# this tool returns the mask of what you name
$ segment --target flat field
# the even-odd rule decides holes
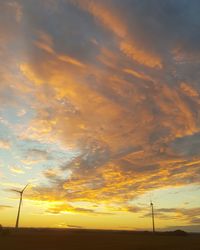
[[[81,230],[22,230],[18,232],[13,232],[0,236],[0,250],[57,250],[57,249],[74,250],[142,250],[200,250],[200,234],[189,234],[186,236],[182,236],[163,234],[139,233],[135,232],[114,231]]]

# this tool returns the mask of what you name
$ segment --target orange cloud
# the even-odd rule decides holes
[[[199,94],[197,90],[196,90],[191,86],[187,83],[183,82],[180,84],[180,86],[181,90],[187,95],[191,97],[199,97]]]
[[[160,58],[153,55],[145,51],[144,51],[132,43],[134,42],[128,43],[125,41],[121,42],[120,47],[121,51],[126,55],[132,59],[138,62],[139,63],[152,68],[157,68],[161,69],[162,68],[162,64]]]
[[[153,79],[147,75],[144,74],[136,71],[132,69],[124,69],[124,73],[125,71],[126,73],[134,76],[135,77],[145,80],[149,81],[153,81]]]
[[[83,214],[81,213],[93,214],[97,215],[100,214],[100,215],[104,214],[108,214],[108,213],[99,212],[89,208],[81,207],[77,207],[64,203],[60,202],[62,203],[51,204],[50,202],[50,205],[48,209],[47,210],[48,213],[56,214],[65,213],[74,213]],[[110,216],[112,214],[110,213],[109,213]]]
[[[4,140],[0,139],[0,149],[10,149],[11,148],[11,144],[8,140]]]
[[[53,45],[54,46],[52,37],[46,33],[45,33],[41,31],[38,32],[39,40],[34,41],[35,46],[42,50],[43,50],[48,53],[56,57],[57,59],[62,61],[73,65],[76,66],[83,68],[85,67],[85,65],[76,59],[64,54],[55,53],[57,52],[53,49]]]
[[[37,96],[39,104],[46,104],[37,107],[38,115],[31,123],[28,130],[23,133],[41,140],[45,137],[50,141],[60,140],[64,143],[71,145],[81,153],[67,166],[72,172],[69,179],[57,179],[57,191],[39,187],[33,197],[37,199],[58,200],[64,201],[66,197],[71,201],[110,202],[125,202],[152,189],[182,185],[195,175],[195,168],[189,168],[190,159],[186,157],[177,155],[169,145],[172,141],[179,137],[198,132],[198,127],[191,109],[177,88],[157,80],[153,81],[151,76],[127,68],[115,73],[120,75],[112,76],[108,73],[98,69],[94,66],[87,69],[93,72],[92,84],[87,77],[89,72],[77,71],[65,67],[60,60],[56,60],[56,55],[54,65],[46,63],[45,73],[37,68],[41,65],[27,64],[31,74],[25,74],[29,80],[36,81],[32,78],[33,72],[40,83],[39,91],[44,87],[50,93],[50,97],[40,91]],[[126,80],[122,77],[128,74],[135,76],[138,81]],[[47,172],[46,177],[50,180],[55,177],[53,172]],[[43,60],[42,65],[47,61]]]

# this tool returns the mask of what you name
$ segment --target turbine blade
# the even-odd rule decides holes
[[[21,191],[13,189],[9,189],[9,191],[14,192],[21,193]]]
[[[29,184],[28,184],[22,189],[21,193],[23,193]]]

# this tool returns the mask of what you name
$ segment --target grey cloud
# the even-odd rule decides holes
[[[200,218],[192,218],[191,221],[191,223],[196,224],[198,224],[199,226],[200,222]]]
[[[50,152],[46,151],[47,150],[35,149],[28,149],[28,150],[23,151],[24,157],[23,161],[26,162],[30,161],[31,163],[31,161],[36,162],[36,163],[40,161],[44,161],[53,159],[53,156],[51,156]]]
[[[37,36],[36,31],[39,30],[44,31],[48,34],[53,38],[53,47],[57,53],[66,54],[70,56],[74,57],[84,63],[96,63],[96,57],[99,53],[99,48],[92,41],[92,39],[97,39],[101,41],[103,36],[103,44],[107,39],[109,44],[111,37],[109,33],[104,31],[97,26],[93,19],[88,13],[84,13],[73,5],[67,2],[61,0],[57,1],[57,8],[53,11],[49,11],[49,8],[47,8],[45,2],[29,0],[30,1],[24,1],[23,3],[26,14],[28,25],[33,33],[33,34],[28,35],[37,41]],[[32,47],[29,52],[32,59],[36,61],[39,56],[37,49]],[[30,32],[27,30],[28,34]]]
[[[200,37],[198,32],[199,28],[200,19],[198,13],[198,9],[200,8],[200,4],[198,0],[191,1],[187,0],[180,0],[172,1],[174,0],[164,1],[155,0],[151,1],[145,0],[141,2],[137,0],[130,1],[130,0],[121,1],[113,1],[113,3],[121,12],[126,13],[126,20],[128,24],[130,31],[136,40],[141,43],[148,48],[155,51],[159,53],[165,53],[168,49],[170,50],[177,46],[181,46],[183,50],[198,52],[200,48],[199,45]]]
[[[200,208],[198,207],[196,208],[157,208],[155,211],[155,216],[158,218],[166,220],[169,219],[174,219],[174,220],[178,219],[186,222],[193,225],[195,224],[199,224],[199,216]],[[150,217],[151,215],[151,213],[148,213],[144,214],[144,217]]]
[[[175,151],[176,152],[181,155],[192,156],[190,157],[194,156],[199,155],[200,151],[199,146],[200,148],[200,134],[198,133],[195,134],[190,136],[186,136],[181,138],[176,139],[173,143],[172,141],[171,145],[172,147]]]
[[[131,206],[127,208],[128,211],[133,213],[137,213],[143,211],[144,209],[144,208],[136,206]]]

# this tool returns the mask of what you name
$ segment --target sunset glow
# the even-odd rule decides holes
[[[199,17],[200,1],[178,0],[174,1],[142,0],[8,0],[2,0],[0,4],[0,178],[0,224],[7,226],[15,226],[19,196],[10,189],[20,190],[29,183],[24,195],[20,226],[25,227],[85,228],[140,230],[147,230],[151,228],[151,218],[150,201],[153,200],[155,207],[155,220],[156,228],[163,230],[179,228],[190,231],[200,231],[200,67],[200,52]]]

